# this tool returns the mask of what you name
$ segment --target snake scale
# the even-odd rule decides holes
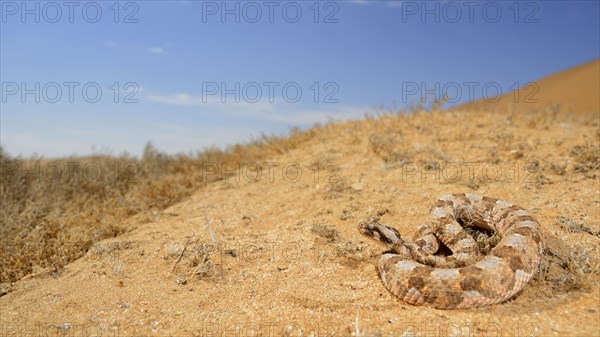
[[[432,224],[419,226],[416,241],[404,240],[396,229],[380,223],[376,220],[360,222],[358,228],[360,233],[388,247],[390,251],[383,253],[378,260],[378,271],[387,289],[402,300],[414,305],[423,305],[443,309],[469,308],[490,305],[505,301],[520,291],[536,272],[542,255],[543,241],[540,225],[526,210],[509,202],[485,196],[457,193],[441,197],[431,208]],[[497,233],[501,239],[487,255],[482,255],[475,239],[468,233],[467,228],[479,229]]]

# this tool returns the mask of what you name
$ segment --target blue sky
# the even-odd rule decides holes
[[[2,86],[0,142],[8,154],[29,156],[35,153],[47,157],[101,153],[139,155],[148,141],[167,153],[189,153],[212,145],[223,146],[267,134],[285,134],[291,126],[309,127],[317,122],[358,118],[380,106],[399,107],[418,101],[428,88],[430,100],[447,88],[457,103],[482,97],[485,84],[491,97],[498,87],[505,93],[518,85],[600,57],[600,10],[598,1],[479,2],[457,1],[355,1],[331,2],[141,1],[29,2],[1,0],[0,71]],[[475,83],[472,98],[465,83]]]

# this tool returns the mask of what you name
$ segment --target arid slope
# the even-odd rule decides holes
[[[305,141],[302,146],[265,159],[259,174],[255,163],[242,163],[228,179],[211,182],[178,204],[147,216],[117,238],[100,241],[86,255],[57,272],[39,272],[14,283],[10,292],[0,298],[0,320],[3,336],[23,336],[27,334],[124,336],[139,335],[215,336],[252,335],[253,331],[266,336],[296,335],[374,336],[431,335],[498,336],[596,336],[600,330],[600,223],[600,127],[597,113],[577,114],[536,109],[529,111],[470,112],[461,110],[397,115],[327,125],[313,130],[311,139]],[[360,236],[355,225],[367,216],[377,216],[410,237],[419,223],[428,222],[428,209],[438,196],[454,192],[469,192],[506,199],[527,208],[543,225],[546,247],[539,274],[518,295],[503,304],[477,309],[447,311],[407,305],[390,294],[381,283],[373,262],[384,249]]]

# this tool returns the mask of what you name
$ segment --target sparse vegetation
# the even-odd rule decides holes
[[[178,202],[210,182],[224,178],[223,167],[232,167],[236,164],[258,161],[290,150],[312,138],[319,128],[314,128],[308,131],[292,130],[289,136],[264,136],[260,139],[246,144],[239,144],[224,150],[210,148],[193,155],[168,155],[160,152],[148,144],[141,159],[125,155],[116,157],[106,156],[60,159],[55,161],[42,158],[12,158],[0,147],[0,225],[0,284],[14,282],[28,274],[46,270],[56,274],[66,264],[80,257],[97,242],[106,238],[115,237],[129,229],[127,222],[130,217],[135,216],[139,219],[150,219],[152,214]],[[62,175],[57,174],[58,170],[62,170]],[[92,172],[103,172],[97,175]]]
[[[49,282],[64,291],[93,282],[106,282],[102,272],[112,269],[111,279],[124,295],[141,288],[161,297],[166,288],[168,293],[159,304],[114,298],[119,308],[136,308],[128,311],[137,320],[143,307],[159,313],[161,303],[172,304],[171,295],[184,311],[214,304],[214,298],[222,298],[215,310],[240,315],[239,306],[250,298],[261,308],[280,307],[284,313],[303,314],[307,308],[324,308],[336,316],[345,317],[356,307],[378,306],[378,311],[360,311],[366,323],[383,314],[394,318],[399,309],[415,318],[423,312],[394,299],[379,282],[372,261],[384,249],[360,239],[355,223],[366,215],[379,216],[408,235],[427,218],[427,206],[440,195],[462,191],[505,198],[527,208],[541,223],[547,243],[539,272],[517,297],[497,309],[501,322],[510,321],[518,309],[557,317],[559,304],[594,299],[599,277],[597,191],[600,136],[597,120],[586,123],[569,121],[569,116],[558,112],[553,123],[546,124],[541,110],[533,113],[511,113],[507,123],[507,113],[443,112],[388,113],[372,119],[333,124],[303,132],[293,132],[290,138],[273,137],[223,150],[209,149],[195,155],[170,156],[148,146],[142,158],[102,156],[59,160],[61,166],[66,161],[93,162],[108,170],[116,163],[134,163],[135,175],[126,169],[97,181],[37,180],[29,173],[18,179],[13,172],[3,170],[24,164],[29,169],[48,160],[11,158],[2,152],[1,203],[2,280],[0,295],[11,307],[29,308],[29,298],[12,291],[9,283],[29,273],[47,271],[59,274],[63,265],[89,251],[84,260],[72,268],[91,277],[85,281],[67,274]],[[206,163],[218,163],[227,167],[270,160],[299,162],[306,179],[294,184],[279,180],[263,184],[239,184],[216,171],[207,176]],[[484,252],[497,244],[498,236],[476,232],[475,237]],[[224,223],[217,236],[212,234],[204,207]],[[218,261],[209,249],[212,242],[224,243],[226,259]],[[124,255],[139,259],[112,260],[112,250],[126,251]],[[88,289],[75,292],[82,298],[99,298]],[[140,228],[118,239],[96,242],[130,230]],[[147,222],[156,236],[146,241]],[[267,318],[280,317],[280,312],[263,312]],[[253,247],[262,242],[257,251],[243,251],[240,247]],[[329,180],[330,162],[335,165],[335,175]],[[137,268],[153,269],[155,273],[139,273]],[[167,213],[160,210],[183,200]],[[69,304],[64,301],[56,304],[62,311]],[[315,167],[324,174],[314,180]],[[269,259],[250,259],[256,254]],[[95,263],[86,259],[96,253]],[[537,126],[529,127],[529,120],[535,120]],[[592,308],[586,301],[578,307]],[[30,249],[39,242],[38,251]]]
[[[354,317],[356,308],[377,308],[360,311],[360,333],[376,332],[365,327],[384,316],[392,330],[398,328],[397,313],[402,309],[404,320],[417,319],[424,311],[395,299],[379,282],[373,261],[385,249],[362,240],[355,223],[366,215],[378,217],[407,235],[413,235],[417,225],[427,221],[427,208],[439,195],[462,191],[505,198],[526,208],[542,225],[546,246],[538,274],[512,301],[486,310],[498,315],[499,322],[511,322],[518,312],[539,312],[551,319],[562,315],[561,305],[566,303],[593,314],[599,276],[597,207],[598,153],[600,142],[597,120],[586,123],[572,121],[563,113],[558,113],[552,123],[545,123],[542,110],[526,114],[510,113],[442,112],[388,113],[372,119],[327,125],[304,132],[293,132],[290,138],[268,138],[224,150],[208,149],[195,155],[165,155],[149,145],[142,158],[106,156],[64,159],[56,162],[78,161],[81,168],[90,161],[109,171],[116,163],[134,163],[135,175],[124,169],[95,181],[37,180],[29,173],[17,179],[11,169],[16,165],[47,164],[50,160],[12,158],[2,153],[1,203],[2,280],[0,294],[7,307],[15,307],[20,316],[24,310],[53,310],[57,313],[72,309],[72,301],[60,301],[48,307],[43,294],[66,293],[100,302],[118,287],[109,305],[122,310],[132,320],[143,320],[145,312],[160,313],[164,306],[176,303],[181,312],[214,308],[213,317],[226,320],[229,314],[243,315],[248,298],[257,305],[255,310],[268,319],[305,314],[308,307],[343,318]],[[211,176],[206,174],[206,163],[220,163],[228,168],[254,161],[298,162],[306,174],[303,180],[293,184],[282,180],[248,184],[221,177],[219,165]],[[475,237],[484,252],[497,245],[498,236],[476,231]],[[85,258],[60,275],[63,265],[87,252]],[[211,243],[223,244],[225,258],[218,260]],[[40,276],[10,285],[14,281],[33,271]],[[207,209],[218,219],[211,230]],[[60,317],[46,311],[47,319],[62,322]],[[20,291],[30,284],[41,284],[38,289]],[[49,271],[58,277],[39,282]],[[32,295],[42,299],[37,307],[31,301]],[[315,167],[322,173],[319,180],[314,180]],[[332,162],[336,173],[329,180],[330,166]],[[100,241],[133,230],[120,238]],[[90,284],[108,294],[96,294]],[[166,213],[160,211],[181,201]],[[535,120],[537,126],[528,127],[529,120]],[[135,299],[141,288],[146,295]],[[278,312],[261,308],[281,308]],[[30,249],[39,242],[38,251]],[[76,307],[84,313],[91,309]]]
[[[319,224],[314,224],[311,229],[312,232],[317,235],[325,239],[326,239],[327,242],[331,243],[336,241],[339,240],[339,234],[337,230],[331,226],[326,224],[322,224],[318,223]]]
[[[232,146],[226,150],[211,148],[193,155],[166,155],[148,144],[141,159],[125,155],[62,159],[54,161],[42,158],[12,158],[0,148],[0,164],[2,171],[0,183],[0,246],[0,284],[13,282],[30,273],[46,269],[56,274],[66,264],[81,256],[97,242],[105,238],[114,237],[128,230],[128,221],[133,215],[138,220],[151,220],[154,213],[178,202],[212,181],[223,179],[222,169],[284,153],[315,137],[318,131],[332,126],[324,126],[305,131],[292,130],[290,137],[267,137],[245,144]],[[579,174],[590,179],[597,178],[600,170],[600,145],[592,140],[576,145],[555,141],[552,145],[563,150],[547,156],[539,156],[540,142],[533,130],[526,136],[519,127],[533,120],[542,123],[545,110],[521,114],[511,113],[490,118],[484,114],[484,120],[474,122],[480,128],[492,127],[487,138],[468,149],[469,155],[465,155],[465,149],[448,148],[447,143],[464,144],[478,138],[467,127],[461,131],[431,128],[435,124],[444,125],[461,117],[456,112],[440,113],[420,111],[411,114],[390,112],[365,121],[366,137],[361,138],[354,134],[354,143],[366,142],[369,151],[376,155],[388,169],[404,169],[403,164],[410,163],[423,172],[443,172],[450,165],[465,165],[465,158],[480,158],[480,162],[503,166],[512,169],[523,163],[528,172],[518,181],[532,184],[539,188],[570,173]],[[472,177],[463,175],[462,179],[443,181],[476,190],[487,187],[494,182],[516,182],[510,177],[504,177],[500,180],[491,180],[479,173]],[[323,199],[334,199],[356,190],[347,176],[341,176],[336,182],[327,185],[323,191]],[[562,116],[555,108],[549,118],[556,122]],[[429,175],[430,179],[442,179],[448,177]],[[531,163],[537,163],[535,170],[531,172]],[[418,181],[421,175],[407,177]],[[104,173],[96,177],[94,170]],[[433,118],[436,123],[426,123]],[[61,167],[62,175],[57,174]]]
[[[587,177],[592,178],[598,177],[598,171],[600,171],[600,146],[591,144],[587,144],[583,145],[578,145],[573,147],[570,152],[570,157],[572,157],[574,161],[574,165],[573,168],[575,172],[585,173],[583,174]]]

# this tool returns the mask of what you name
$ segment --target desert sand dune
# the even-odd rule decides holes
[[[559,72],[535,81],[530,86],[522,86],[519,90],[504,95],[494,102],[494,96],[489,100],[481,100],[461,105],[455,108],[459,110],[473,110],[504,111],[511,108],[517,111],[529,111],[533,109],[558,109],[575,114],[593,114],[600,111],[600,58],[564,71]]]

